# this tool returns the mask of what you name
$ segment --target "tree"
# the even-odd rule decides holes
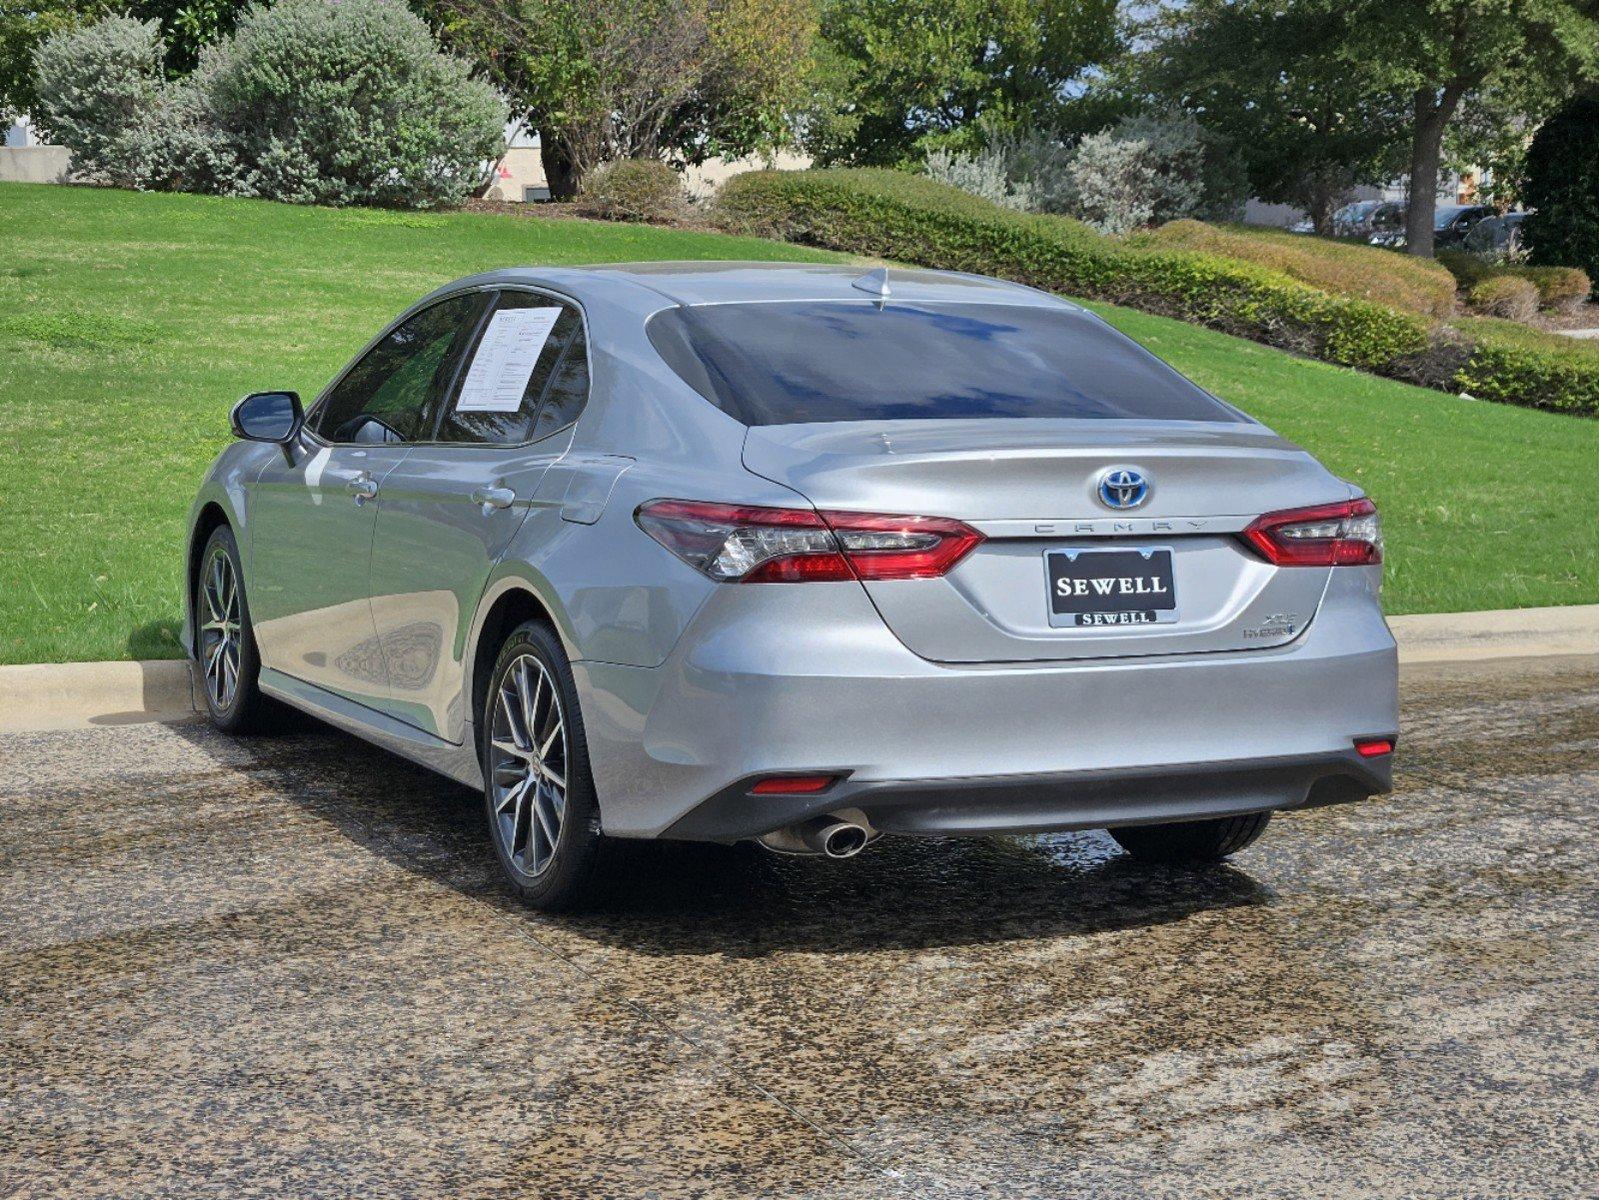
[[[1524,199],[1537,210],[1528,223],[1529,246],[1534,262],[1546,265],[1581,267],[1594,279],[1599,279],[1599,93],[1577,98],[1538,130],[1526,155]]]
[[[916,158],[953,132],[975,132],[981,119],[1016,128],[1048,127],[1074,87],[1082,85],[1094,68],[1114,60],[1124,45],[1115,0],[897,0],[824,0],[820,23],[821,42],[812,103],[805,117],[805,144],[822,163],[897,164]]]
[[[1364,60],[1381,66],[1387,90],[1401,92],[1407,99],[1410,184],[1406,224],[1407,249],[1414,255],[1432,257],[1437,186],[1447,132],[1462,106],[1477,97],[1513,96],[1518,103],[1498,106],[1506,114],[1547,105],[1599,70],[1599,0],[1363,0],[1350,6],[1351,46]]]
[[[787,135],[786,116],[799,96],[815,26],[811,0],[467,0],[419,0],[448,43],[478,61],[539,133],[547,180],[555,199],[568,199],[579,189],[583,175],[605,160],[632,157],[663,157],[681,165],[723,155],[740,155],[780,145]]]
[[[1253,195],[1269,202],[1291,204],[1310,213],[1317,234],[1332,235],[1334,210],[1357,185],[1378,183],[1398,173],[1402,124],[1393,99],[1382,92],[1372,70],[1350,45],[1347,5],[1336,0],[1197,0],[1162,13],[1148,31],[1148,47],[1131,67],[1136,87],[1154,100],[1178,104],[1195,114],[1207,131],[1222,135],[1242,160]]]

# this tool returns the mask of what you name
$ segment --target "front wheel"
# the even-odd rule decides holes
[[[554,631],[541,622],[527,622],[513,631],[503,645],[491,675],[480,726],[486,813],[495,852],[511,885],[527,904],[549,911],[573,908],[592,897],[603,843],[580,710],[569,661]]]
[[[1266,829],[1271,815],[1269,811],[1239,816],[1199,821],[1113,828],[1109,831],[1114,840],[1130,855],[1144,861],[1173,864],[1198,864],[1218,861],[1251,845]]]
[[[215,726],[228,733],[256,732],[266,725],[269,702],[258,688],[259,661],[236,540],[231,529],[223,524],[212,532],[202,553],[194,597],[196,659],[200,666],[208,715]]]

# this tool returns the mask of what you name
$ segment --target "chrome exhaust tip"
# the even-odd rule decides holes
[[[851,857],[863,850],[870,839],[868,831],[860,825],[843,821],[830,821],[824,818],[821,827],[802,835],[802,840],[828,858],[842,859]]]
[[[852,809],[846,812],[821,816],[762,835],[756,840],[767,849],[779,854],[817,856],[838,859],[854,857],[878,836],[863,815]]]

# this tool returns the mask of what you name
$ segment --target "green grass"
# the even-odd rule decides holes
[[[830,256],[776,243],[644,227],[483,216],[315,210],[247,201],[0,184],[0,662],[54,661],[175,655],[183,520],[204,467],[227,440],[226,408],[246,390],[288,386],[309,397],[388,317],[433,286],[462,274],[498,266],[660,258],[826,259]],[[1301,359],[1202,329],[1124,310],[1101,309],[1115,323],[1200,381],[1318,453],[1330,466],[1367,487],[1383,506],[1390,537],[1388,608],[1395,613],[1599,601],[1599,422],[1461,400]]]

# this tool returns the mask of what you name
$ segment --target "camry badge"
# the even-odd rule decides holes
[[[1102,472],[1097,483],[1097,493],[1100,500],[1106,507],[1117,510],[1125,510],[1138,507],[1145,503],[1150,493],[1150,483],[1140,471],[1125,467],[1111,467]]]

